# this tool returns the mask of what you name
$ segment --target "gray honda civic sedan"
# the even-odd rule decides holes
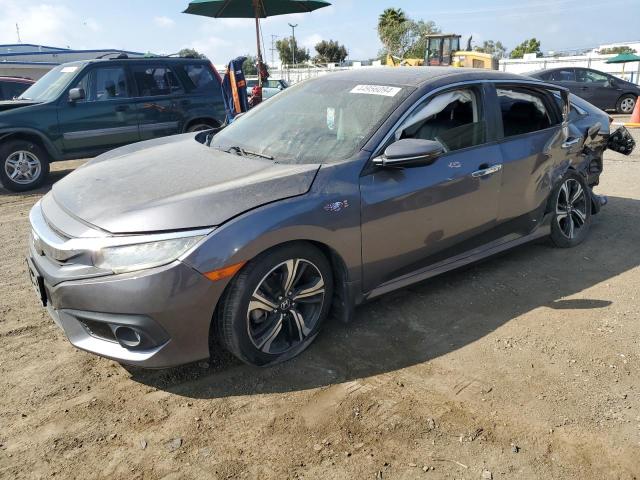
[[[347,321],[356,305],[377,296],[547,235],[557,247],[574,247],[586,238],[593,217],[605,200],[592,192],[602,170],[602,155],[610,136],[608,116],[584,101],[571,97],[562,87],[499,72],[429,67],[364,69],[332,74],[295,85],[219,130],[162,138],[117,149],[94,159],[57,183],[29,212],[32,229],[28,262],[32,282],[42,303],[75,347],[128,364],[150,367],[165,367],[205,359],[213,345],[221,345],[246,363],[271,365],[299,354],[314,340],[329,314]]]

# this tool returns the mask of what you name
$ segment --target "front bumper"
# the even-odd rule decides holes
[[[212,282],[194,269],[179,261],[161,267],[124,274],[61,281],[54,273],[60,267],[47,257],[37,253],[31,244],[30,249],[30,269],[35,269],[36,276],[41,276],[47,310],[56,323],[60,326],[71,343],[78,348],[123,363],[152,368],[163,368],[187,363],[209,357],[209,332],[215,307],[224,287],[224,282]],[[139,342],[127,342],[116,337],[116,331],[125,327],[130,328],[121,332],[136,332]]]

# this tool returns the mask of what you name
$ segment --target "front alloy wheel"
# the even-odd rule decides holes
[[[329,311],[332,297],[333,279],[330,263],[322,252],[311,244],[301,242],[276,247],[256,257],[245,265],[227,287],[216,312],[217,337],[222,345],[244,362],[255,365],[269,365],[292,358],[301,352],[313,341]]]
[[[314,329],[320,317],[325,297],[324,279],[317,266],[305,259],[290,259],[278,265],[263,278],[253,293],[247,311],[247,328],[251,341],[256,348],[267,354],[280,355],[300,345]]]
[[[589,190],[581,177],[574,173],[569,173],[562,181],[556,191],[555,198],[555,209],[553,221],[551,228],[551,238],[556,245],[562,247],[569,247],[574,246],[583,241],[589,230],[591,219],[591,199]]]

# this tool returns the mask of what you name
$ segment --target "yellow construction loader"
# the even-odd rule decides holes
[[[460,40],[461,36],[456,34],[435,34],[426,36],[427,44],[425,59],[415,58],[400,58],[388,54],[386,62],[387,66],[448,66],[472,68],[494,69],[498,68],[497,60],[490,54],[472,51],[469,44],[466,50],[460,50]]]

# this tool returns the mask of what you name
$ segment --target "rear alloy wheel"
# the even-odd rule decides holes
[[[621,114],[632,114],[636,103],[637,99],[634,95],[630,94],[625,95],[621,96],[617,103],[616,108],[617,112]]]
[[[314,339],[328,313],[331,301],[333,281],[330,266],[324,255],[313,246],[301,244],[277,248],[250,261],[232,282],[220,305],[218,317],[218,329],[223,344],[235,355],[246,363],[257,365],[273,364],[293,357],[305,349]]]
[[[42,184],[49,171],[49,164],[47,155],[45,151],[37,145],[32,142],[20,140],[10,142],[0,147],[0,157],[2,164],[0,171],[0,178],[4,187],[9,190],[17,192],[24,191],[36,188]]]
[[[586,238],[591,222],[591,202],[590,193],[583,179],[575,173],[569,173],[562,181],[555,193],[555,209],[551,227],[551,239],[556,246],[565,248],[574,246],[580,243]]]

